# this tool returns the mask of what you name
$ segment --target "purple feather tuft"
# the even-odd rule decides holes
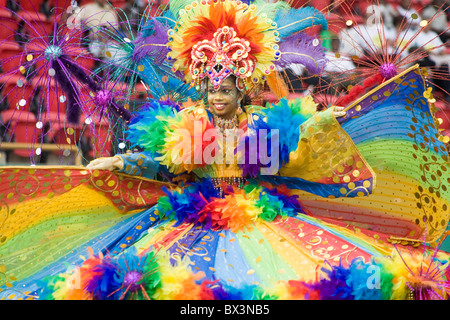
[[[310,289],[319,291],[319,296],[321,300],[353,300],[352,288],[347,285],[346,281],[350,274],[350,270],[344,267],[340,264],[337,266],[332,266],[327,263],[331,269],[325,268],[321,269],[327,274],[327,278],[321,280],[313,284],[306,284]]]
[[[77,124],[81,113],[80,102],[77,97],[78,93],[77,89],[68,77],[63,69],[60,64],[60,61],[52,60],[52,67],[55,71],[55,75],[54,77],[58,84],[65,93],[66,97],[66,116],[69,123]]]
[[[95,300],[116,300],[119,298],[120,294],[117,289],[121,288],[121,283],[117,279],[117,267],[109,259],[104,261],[100,264],[94,267],[93,271],[96,273],[89,281],[84,289],[88,292],[91,292]]]
[[[88,85],[90,89],[91,90],[95,92],[96,91],[100,90],[100,88],[98,84],[85,72],[83,68],[78,65],[67,57],[63,55],[60,58],[61,61],[68,70],[70,74],[76,77],[76,79],[83,83]]]
[[[283,68],[287,68],[292,64],[299,64],[304,65],[310,74],[320,74],[324,67],[327,61],[325,54],[324,49],[316,39],[304,33],[296,33],[284,39],[279,45],[279,51],[281,52],[280,59],[275,62],[276,65]]]
[[[67,101],[66,114],[68,122],[75,124],[78,123],[81,113],[81,102],[79,99],[80,96],[78,86],[70,77],[74,76],[79,81],[85,84],[87,84],[92,91],[98,91],[100,86],[91,78],[88,75],[83,69],[67,57],[63,55],[56,59],[52,59],[52,67],[55,71],[55,79],[67,96]]]
[[[133,60],[136,64],[144,58],[151,58],[155,64],[159,65],[163,63],[167,56],[169,49],[165,46],[168,42],[168,37],[167,32],[170,28],[168,26],[160,22],[155,19],[151,19],[143,30],[134,41],[135,47],[133,55]]]
[[[95,97],[95,103],[101,107],[105,107],[111,103],[112,101],[112,95],[111,91],[107,90],[102,90],[98,91],[96,96]]]
[[[383,63],[380,67],[379,69],[381,74],[385,80],[391,79],[393,77],[397,75],[397,70],[396,66],[392,63]]]

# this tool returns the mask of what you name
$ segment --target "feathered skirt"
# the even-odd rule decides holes
[[[103,171],[88,172],[82,168],[4,168],[0,173],[3,187],[2,200],[2,229],[0,253],[3,280],[0,295],[6,299],[218,299],[380,299],[447,298],[448,274],[446,254],[418,243],[411,246],[390,243],[386,235],[354,227],[339,226],[314,217],[288,189],[248,183],[241,189],[224,186],[222,198],[210,179],[181,188],[154,181]]]

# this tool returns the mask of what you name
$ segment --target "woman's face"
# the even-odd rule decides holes
[[[235,79],[231,77],[227,77],[222,83],[220,87],[216,90],[212,84],[208,80],[207,95],[207,100],[212,112],[216,115],[222,118],[227,119],[231,119],[236,114],[236,110],[240,103],[243,97],[243,93],[238,90],[235,83]]]

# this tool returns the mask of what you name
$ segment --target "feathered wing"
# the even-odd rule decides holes
[[[449,219],[448,209],[450,198],[447,179],[442,178],[449,169],[448,154],[438,129],[437,121],[424,94],[425,90],[425,82],[417,65],[375,88],[363,97],[355,101],[347,107],[347,116],[338,119],[342,127],[352,139],[363,157],[370,165],[375,173],[376,186],[370,195],[356,198],[318,198],[299,191],[300,199],[312,214],[333,223],[354,225],[359,228],[369,229],[380,236],[384,234],[399,239],[406,238],[421,243],[427,234],[427,241],[437,241],[446,230]],[[350,176],[358,176],[363,173],[356,162],[356,169]],[[352,184],[353,189],[343,190],[342,193],[358,191],[357,184]],[[364,187],[369,188],[368,182]]]

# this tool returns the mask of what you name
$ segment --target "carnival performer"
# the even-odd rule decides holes
[[[18,193],[5,196],[12,212],[4,224],[15,227],[6,233],[0,251],[6,275],[11,279],[0,295],[36,299],[368,299],[448,299],[448,255],[431,245],[441,241],[448,224],[448,155],[439,133],[431,105],[432,94],[427,88],[420,68],[416,66],[400,72],[381,65],[378,76],[383,84],[371,87],[354,101],[318,112],[313,97],[283,98],[283,82],[274,70],[278,60],[288,67],[287,56],[306,58],[314,68],[323,63],[304,52],[306,47],[315,52],[314,40],[291,29],[286,37],[283,32],[302,20],[294,9],[261,1],[249,5],[235,0],[211,1],[170,3],[177,23],[168,30],[168,60],[172,61],[172,73],[181,73],[184,81],[203,93],[204,99],[189,106],[170,98],[152,99],[131,118],[127,131],[128,142],[142,150],[94,160],[85,168],[56,170],[9,171],[1,178],[19,182],[33,177],[39,186],[33,198],[19,200]],[[279,102],[265,107],[249,104],[247,96],[265,82],[281,96]],[[314,10],[301,12],[304,20],[318,20],[321,16]],[[168,183],[154,180],[159,172],[168,178]],[[296,36],[290,47],[280,39]],[[41,184],[50,180],[59,181],[50,186]],[[33,221],[18,225],[27,218]],[[274,21],[285,21],[281,26]]]

